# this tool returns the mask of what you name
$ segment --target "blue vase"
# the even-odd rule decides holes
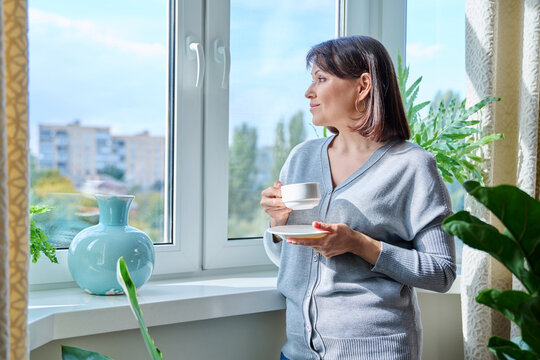
[[[130,195],[114,195],[96,194],[100,214],[99,224],[86,228],[76,235],[70,245],[68,253],[68,265],[73,278],[82,289],[91,294],[100,295],[109,295],[122,294],[123,290],[116,278],[117,260],[123,256],[135,286],[138,288],[146,282],[152,274],[155,258],[153,243],[145,233],[128,225],[129,208],[134,197]]]

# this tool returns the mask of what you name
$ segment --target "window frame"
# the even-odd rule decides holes
[[[229,93],[228,86],[222,87],[223,73],[228,84],[229,68],[218,60],[220,55],[216,53],[215,41],[220,40],[225,49],[226,62],[230,67],[229,42],[230,16],[226,18],[222,14],[230,14],[230,2],[218,0],[170,0],[169,7],[169,67],[168,86],[171,93],[167,105],[168,118],[170,122],[166,139],[166,178],[165,199],[170,202],[165,211],[165,236],[172,236],[172,244],[155,244],[156,259],[152,280],[164,276],[181,275],[192,276],[211,269],[244,268],[274,267],[266,255],[261,238],[242,240],[229,240],[227,236],[228,198],[228,121]],[[394,61],[397,57],[397,44],[401,45],[401,57],[405,58],[406,0],[362,0],[356,1],[336,0],[336,36],[359,34],[370,35],[380,40],[388,47]],[[52,284],[73,282],[67,263],[67,249],[57,249],[58,264],[53,264],[43,257],[35,264],[30,265],[29,283],[33,287]],[[198,59],[189,47],[190,43],[200,43],[204,52],[206,61],[200,75],[204,76],[202,85],[196,87]],[[346,20],[354,17],[355,21]]]
[[[205,95],[204,170],[204,210],[203,269],[213,269],[240,266],[261,265],[272,264],[265,253],[262,242],[262,237],[254,239],[229,240],[227,235],[228,197],[228,137],[222,135],[229,133],[228,89],[220,88],[219,84],[223,75],[223,65],[213,60],[217,57],[213,43],[220,35],[227,54],[229,47],[229,21],[209,21],[213,14],[230,13],[229,2],[209,0],[207,5],[206,32],[206,40],[208,59]],[[356,1],[336,0],[336,36],[345,36],[359,34],[368,35],[380,40],[385,46],[396,48],[390,54],[397,65],[398,44],[404,59],[405,53],[406,27],[406,0],[362,0]]]

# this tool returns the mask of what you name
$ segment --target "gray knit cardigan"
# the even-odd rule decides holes
[[[292,211],[287,224],[311,224],[314,220],[329,223],[343,223],[354,229],[382,242],[382,250],[374,267],[355,254],[347,253],[330,258],[322,257],[309,247],[288,244],[285,240],[275,244],[270,233],[264,232],[264,243],[268,256],[279,266],[278,289],[286,299],[286,328],[287,340],[282,349],[283,355],[292,360],[316,359],[347,360],[367,359],[372,360],[421,360],[422,329],[415,287],[445,293],[451,286],[456,276],[454,239],[441,229],[441,221],[451,213],[450,197],[437,170],[435,158],[420,147],[409,142],[396,140],[389,142],[375,151],[365,164],[337,187],[333,188],[327,150],[335,135],[327,138],[306,141],[293,149],[282,169],[280,180],[283,184],[306,182],[320,182],[322,197],[318,206],[310,210]]]

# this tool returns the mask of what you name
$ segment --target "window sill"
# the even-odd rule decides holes
[[[144,314],[146,325],[150,327],[269,311],[281,310],[285,308],[285,301],[276,289],[277,278],[275,270],[248,274],[228,275],[200,278],[150,281],[138,290],[138,299]],[[30,349],[32,350],[55,340],[138,328],[138,324],[130,309],[125,296],[96,296],[87,294],[78,288],[30,291],[28,322],[30,334]],[[417,288],[420,297],[424,294],[433,294],[441,296],[460,293],[460,277],[459,275],[450,290],[443,294]]]
[[[138,290],[138,299],[148,327],[254,313],[285,309],[284,299],[276,290],[276,271],[248,274],[232,275],[193,279],[150,281]],[[130,309],[126,296],[96,296],[87,294],[77,287],[64,289],[31,291],[30,295],[28,321],[30,336],[30,350],[34,349],[54,340],[139,328],[138,324]]]

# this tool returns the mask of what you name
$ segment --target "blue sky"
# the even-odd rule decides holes
[[[167,2],[163,0],[67,1],[29,0],[29,9],[31,149],[36,154],[38,124],[65,124],[79,118],[83,125],[110,126],[113,134],[133,134],[146,130],[155,135],[165,134],[166,62],[166,22]],[[310,122],[308,103],[303,94],[310,81],[309,71],[305,69],[305,55],[310,46],[334,36],[334,0],[289,1],[283,0],[268,2],[244,0],[232,0],[231,35],[230,119],[231,129],[245,121],[259,128],[259,144],[271,144],[275,123],[281,119],[287,119],[299,110],[304,111],[306,124]],[[463,95],[465,82],[464,63],[464,1],[422,0],[408,0],[407,61],[411,68],[411,80],[423,75],[419,100],[430,100],[437,91],[451,89]],[[308,135],[315,135],[309,127]]]

